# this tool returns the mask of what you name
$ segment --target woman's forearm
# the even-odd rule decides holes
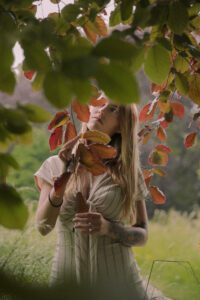
[[[136,246],[141,246],[145,244],[148,238],[148,234],[147,225],[143,223],[128,227],[119,222],[111,222],[113,221],[109,222],[107,237],[108,236],[112,238],[112,239],[116,240],[121,243],[125,246],[129,247]]]

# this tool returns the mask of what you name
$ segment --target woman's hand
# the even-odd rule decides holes
[[[109,221],[105,219],[101,213],[93,212],[88,212],[84,213],[79,213],[75,214],[75,218],[73,220],[75,224],[74,227],[80,229],[81,232],[89,234],[93,234],[106,235],[108,234],[109,222]]]

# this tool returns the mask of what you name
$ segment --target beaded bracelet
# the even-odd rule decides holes
[[[54,207],[60,207],[62,205],[63,201],[63,198],[62,201],[60,204],[54,204],[51,199],[50,196],[50,192],[48,196],[48,197],[50,204]]]

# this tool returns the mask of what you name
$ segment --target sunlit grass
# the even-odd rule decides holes
[[[179,213],[172,210],[167,214],[162,211],[156,211],[155,217],[149,222],[149,236],[148,243],[143,247],[134,247],[133,251],[143,276],[148,279],[153,260],[187,261],[190,262],[199,280],[200,280],[200,249],[198,245],[200,242],[200,211],[195,219]],[[25,280],[42,284],[47,284],[51,266],[52,257],[55,249],[56,231],[52,231],[48,236],[41,236],[36,229],[34,225],[34,213],[37,202],[33,202],[29,205],[30,215],[29,221],[24,231],[10,230],[0,227],[0,265],[6,270],[10,271],[20,280]],[[149,282],[165,293],[165,295],[174,299],[189,300],[187,299],[200,300],[200,285],[195,280],[188,265],[179,263],[156,262]]]

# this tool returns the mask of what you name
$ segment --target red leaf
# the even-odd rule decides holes
[[[185,110],[183,104],[182,104],[179,102],[171,102],[171,106],[173,111],[173,114],[180,118],[184,117]]]
[[[153,176],[153,173],[151,169],[150,170],[148,169],[144,169],[142,170],[145,182],[147,187],[149,187],[150,182]]]
[[[90,146],[89,144],[89,149],[94,153],[101,159],[106,159],[115,158],[117,154],[117,150],[113,147],[109,145],[97,144],[91,144]]]
[[[167,121],[163,120],[164,121],[160,121],[160,126],[163,128],[168,128],[169,124]],[[160,118],[164,117],[164,113],[161,112],[158,117],[158,119],[162,119]]]
[[[61,126],[59,127],[57,127],[52,133],[49,139],[49,143],[51,151],[55,150],[58,146],[62,144],[62,139],[63,127]]]
[[[192,145],[193,147],[193,143],[194,144],[197,133],[198,132],[191,132],[193,133],[189,133],[188,136],[187,134],[184,140],[184,146],[187,148],[191,147]]]
[[[153,106],[151,101],[150,103],[146,104],[142,109],[140,112],[139,117],[139,121],[141,122],[145,122],[152,119],[154,115],[157,105],[157,102],[154,102]]]
[[[57,112],[53,119],[49,124],[48,126],[48,130],[54,129],[68,123],[69,121],[69,113],[66,111],[60,111],[62,112]]]
[[[87,122],[89,121],[90,113],[89,108],[87,104],[82,104],[79,102],[75,100],[72,103],[72,108],[75,113],[76,111],[77,117],[81,122]]]
[[[66,131],[65,132],[64,143],[65,143],[74,138],[77,136],[77,132],[75,127],[73,123],[70,121],[69,121],[67,125]]]
[[[162,191],[156,186],[151,186],[150,185],[149,190],[150,191],[154,204],[164,204],[166,201],[166,197]]]
[[[24,71],[24,76],[29,80],[31,80],[33,77],[35,73],[35,71],[30,70],[28,71]]]
[[[159,150],[157,151],[165,152],[169,153],[173,151],[167,146],[162,144],[160,144],[156,146],[155,149]]]
[[[157,151],[153,150],[149,155],[148,159],[148,163],[153,166],[166,166],[168,162],[168,153],[160,151]]]
[[[165,130],[160,126],[159,126],[157,130],[157,133],[156,134],[158,138],[162,141],[165,141],[167,137]]]

